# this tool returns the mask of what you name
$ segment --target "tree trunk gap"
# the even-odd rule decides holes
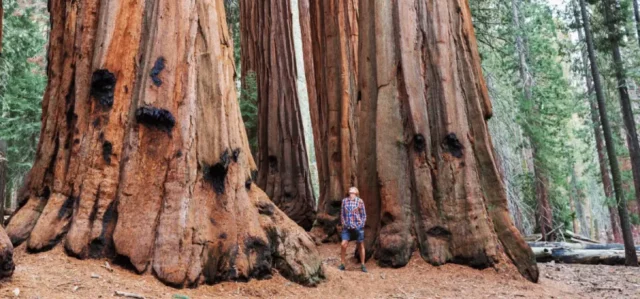
[[[320,193],[316,226],[311,234],[319,241],[338,241],[339,236],[337,227],[340,222],[341,201],[346,195],[348,188],[356,185],[357,145],[356,121],[355,116],[358,98],[358,62],[358,21],[357,17],[358,5],[356,0],[309,0],[310,22],[310,37],[303,36],[303,41],[309,54],[313,54],[311,59],[305,60],[305,66],[309,73],[313,72],[314,84],[318,96],[310,100],[310,111],[312,116],[315,146],[320,183]]]
[[[19,208],[9,221],[6,231],[15,245],[25,242],[28,250],[34,252],[47,250],[61,243],[68,254],[81,258],[113,258],[116,262],[128,264],[140,273],[152,273],[164,283],[178,287],[233,280],[270,277],[273,267],[292,281],[314,286],[323,276],[321,260],[312,239],[280,210],[252,180],[252,172],[256,170],[241,117],[234,85],[233,42],[227,31],[223,0],[162,1],[82,0],[75,1],[53,0],[49,2],[51,26],[48,56],[48,84],[43,101],[42,129],[35,160],[24,189],[19,195]]]
[[[306,230],[310,230],[315,219],[315,197],[312,191],[311,179],[297,89],[297,75],[294,48],[292,22],[291,1],[264,1],[241,0],[240,5],[242,52],[242,66],[243,78],[250,72],[256,73],[258,88],[258,166],[257,183],[266,193],[269,198],[292,219]]]
[[[543,240],[548,241],[555,240],[555,234],[553,231],[553,216],[551,207],[549,201],[548,186],[549,182],[547,176],[544,171],[540,166],[540,162],[536,148],[537,144],[530,135],[527,138],[530,142],[532,149],[532,153],[534,177],[534,185],[536,197],[536,221],[541,233]],[[529,102],[533,101],[532,87],[533,83],[527,62],[527,46],[524,41],[522,28],[520,22],[520,9],[518,0],[512,0],[511,4],[513,20],[513,24],[517,31],[516,38],[516,49],[518,56],[519,73],[522,84],[523,90],[524,101]],[[531,105],[534,109],[533,113],[538,113],[538,109],[536,105]]]
[[[605,22],[607,29],[607,36],[613,60],[613,67],[616,78],[621,110],[626,133],[626,137],[632,169],[633,179],[635,190],[640,190],[640,146],[632,107],[627,85],[627,74],[623,63],[619,44],[622,36],[614,21],[619,13],[617,1],[612,1],[607,0],[603,1]],[[640,192],[635,192],[635,197],[639,209],[640,207]]]
[[[467,1],[374,1],[362,0],[359,4],[358,68],[360,92],[358,119],[358,158],[358,183],[369,214],[366,228],[367,248],[382,266],[399,267],[407,265],[416,243],[422,257],[431,264],[438,265],[451,262],[469,265],[476,268],[486,268],[506,260],[505,252],[522,275],[535,282],[539,274],[533,253],[513,224],[508,212],[506,194],[496,166],[492,143],[485,120],[493,114],[483,75],[470,12]]]
[[[593,96],[593,82],[592,77],[589,71],[589,63],[587,49],[580,50],[587,92],[587,99],[589,103],[591,119],[594,131],[594,136],[596,144],[596,148],[601,177],[605,196],[609,199],[615,199],[614,194],[606,156],[602,130],[599,118],[598,106],[597,101]],[[609,216],[610,216],[612,240],[616,243],[622,243],[622,235],[620,225],[620,219],[618,214],[614,205],[608,205]],[[572,1],[572,5],[574,9],[574,18],[577,25],[578,41],[585,41],[583,30],[582,21],[580,15],[579,5]]]
[[[637,266],[638,262],[626,204],[623,191],[621,173],[616,154],[615,145],[610,124],[607,114],[605,97],[601,81],[591,29],[590,22],[587,9],[586,0],[578,0],[580,4],[580,9],[584,31],[591,71],[591,75],[596,93],[596,98],[607,152],[613,183],[614,190],[621,228],[625,249],[626,265],[633,266]]]

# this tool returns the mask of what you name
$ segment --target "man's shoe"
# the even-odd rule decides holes
[[[345,269],[345,268],[344,264],[341,264],[338,268],[339,270],[344,271]]]
[[[368,272],[366,266],[365,265],[361,265],[361,268],[362,272],[367,273]]]

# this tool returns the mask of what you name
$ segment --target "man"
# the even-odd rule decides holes
[[[359,198],[359,190],[355,187],[351,187],[349,190],[349,197],[343,199],[341,209],[341,220],[342,228],[341,237],[342,241],[341,246],[341,264],[338,268],[343,271],[345,270],[345,258],[348,242],[355,236],[359,250],[359,252],[361,263],[361,269],[363,272],[367,272],[365,264],[364,231],[364,227],[366,220],[366,214],[363,200]]]

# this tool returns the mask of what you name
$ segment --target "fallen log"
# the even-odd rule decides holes
[[[542,247],[547,248],[551,247],[552,248],[566,248],[575,249],[598,250],[624,250],[624,245],[617,243],[600,244],[584,243],[579,243],[557,242],[527,242],[531,248]],[[640,252],[640,246],[636,246],[636,250]]]
[[[552,251],[553,248],[549,247],[531,247],[532,250],[538,263],[545,263],[550,262],[553,260]]]
[[[557,248],[553,248],[551,254],[553,260],[558,263],[575,264],[585,264],[624,265],[625,263],[625,255],[624,250],[599,250],[579,249]]]
[[[598,241],[587,238],[574,233],[574,232],[567,230],[565,230],[564,234],[565,236],[579,241],[591,243],[595,244],[599,244],[599,242]]]

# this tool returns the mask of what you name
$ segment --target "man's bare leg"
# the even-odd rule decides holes
[[[344,240],[343,240],[341,244],[341,264],[345,266],[346,252],[348,244],[348,241]]]
[[[361,264],[364,265],[365,263],[365,251],[364,242],[359,242],[358,244],[360,252],[360,256]]]

